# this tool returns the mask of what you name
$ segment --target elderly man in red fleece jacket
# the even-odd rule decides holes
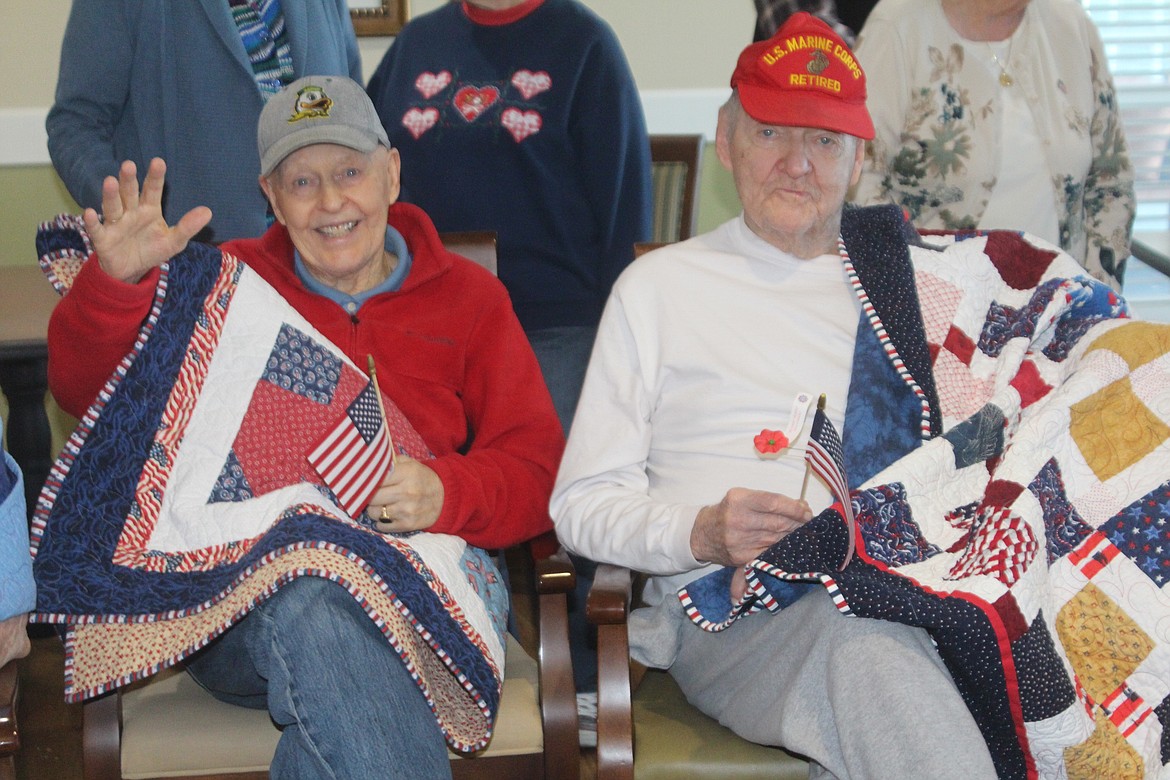
[[[400,161],[362,87],[343,77],[306,77],[287,87],[268,102],[259,122],[260,182],[277,222],[260,238],[227,242],[222,248],[250,265],[319,331],[360,366],[372,355],[383,384],[435,457],[425,461],[400,456],[366,510],[384,531],[454,534],[479,547],[498,548],[521,542],[551,529],[546,506],[564,438],[535,358],[500,283],[484,269],[445,250],[433,225],[422,211],[398,200]],[[266,707],[283,732],[271,770],[271,777],[442,777],[450,774],[443,733],[418,683],[379,630],[341,585],[318,577],[301,577],[282,587],[187,664],[193,675],[221,699],[248,706]],[[102,216],[89,208],[83,216],[95,250],[53,315],[49,335],[51,389],[63,408],[80,417],[128,351],[151,307],[160,267],[212,218],[209,208],[195,208],[170,227],[160,209],[166,165],[155,159],[140,191],[133,162],[103,184]]]

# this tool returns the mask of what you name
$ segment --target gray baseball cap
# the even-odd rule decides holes
[[[286,156],[306,146],[321,143],[339,144],[365,153],[371,152],[380,144],[388,149],[392,145],[369,97],[360,85],[345,76],[306,76],[291,83],[267,101],[260,115],[257,134],[262,176],[268,176]]]

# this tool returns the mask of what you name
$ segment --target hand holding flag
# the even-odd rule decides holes
[[[405,455],[400,462],[391,435],[387,429],[390,453],[390,464],[380,485],[376,487],[367,503],[376,497],[381,506],[375,520],[375,528],[381,532],[399,534],[425,530],[436,522],[442,510],[444,495],[443,482],[429,465]],[[384,426],[389,426],[372,356],[368,356],[368,371],[371,378],[371,384],[378,401]]]
[[[341,508],[351,517],[357,517],[367,505],[395,461],[395,449],[389,431],[380,392],[373,371],[373,361],[371,356],[369,362],[371,381],[357,396],[340,419],[307,455],[307,459],[336,497]]]

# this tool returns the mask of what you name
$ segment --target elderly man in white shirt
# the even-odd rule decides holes
[[[650,573],[645,606],[631,617],[631,648],[636,661],[668,669],[690,701],[746,738],[807,755],[820,776],[886,778],[995,777],[984,739],[925,631],[897,623],[843,617],[819,587],[782,611],[745,621],[730,632],[704,632],[689,624],[675,591],[718,567],[744,564],[832,503],[828,491],[814,486],[801,499],[809,398],[825,392],[829,418],[843,426],[861,307],[850,285],[842,226],[845,194],[861,173],[865,139],[873,138],[863,72],[839,36],[821,21],[801,12],[790,18],[772,39],[745,48],[732,77],[733,96],[720,111],[716,142],[719,159],[733,174],[744,213],[711,232],[644,256],[620,276],[607,305],[551,504],[559,538],[573,553]],[[752,449],[752,434],[774,420],[789,419],[790,446],[775,459],[761,460]]]

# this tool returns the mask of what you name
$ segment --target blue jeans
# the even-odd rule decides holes
[[[563,326],[526,331],[529,342],[536,356],[564,432],[568,434],[578,400],[597,331],[597,327],[573,326]]]
[[[556,327],[526,332],[536,355],[563,429],[568,435],[597,331],[596,327]],[[596,653],[596,630],[587,623],[585,612],[588,592],[593,582],[596,563],[571,554],[576,573],[577,586],[568,599],[568,611],[570,651],[576,690],[580,692],[596,691],[597,666]]]
[[[383,634],[344,588],[321,577],[303,576],[283,586],[235,626],[188,662],[187,669],[198,682],[223,702],[267,710],[282,733],[270,770],[270,777],[303,780],[307,778],[449,778],[451,769],[445,740],[419,688]]]

